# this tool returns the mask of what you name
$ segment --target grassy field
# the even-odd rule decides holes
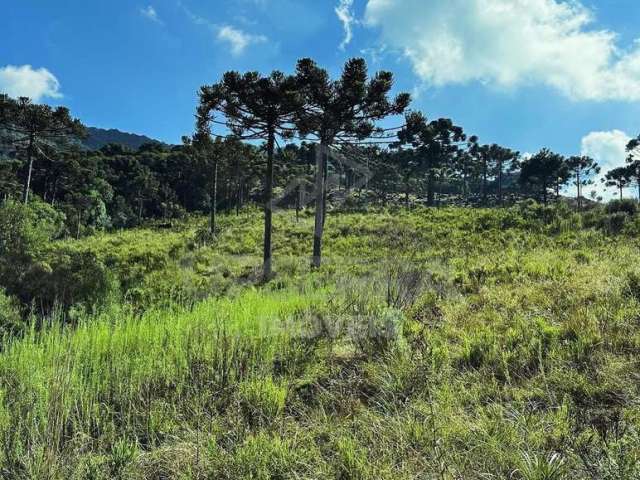
[[[48,479],[273,479],[640,479],[640,356],[640,242],[629,236],[610,236],[584,226],[581,216],[518,209],[480,210],[444,208],[332,214],[327,219],[325,267],[310,273],[312,218],[304,215],[298,223],[289,211],[276,214],[274,235],[275,281],[259,284],[262,223],[257,210],[222,217],[219,239],[208,242],[204,220],[191,220],[171,230],[140,229],[57,243],[51,248],[90,251],[110,270],[114,290],[99,307],[54,315],[49,326],[6,344],[0,354],[0,477]]]

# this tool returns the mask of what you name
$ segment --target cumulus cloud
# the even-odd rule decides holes
[[[379,28],[383,42],[401,51],[410,61],[417,75],[428,84],[437,86],[475,82],[510,89],[528,85],[545,85],[574,100],[617,101],[640,101],[640,42],[625,51],[618,44],[615,32],[593,28],[594,13],[577,0],[368,0],[364,20],[368,26]]]
[[[619,130],[613,130],[611,131],[600,131],[592,132],[582,138],[581,145],[582,154],[594,158],[604,170],[608,170],[625,165],[627,156],[626,147],[632,138],[624,132]]]
[[[17,66],[9,65],[4,67],[0,67],[0,92],[15,98],[23,96],[28,97],[37,102],[45,97],[54,98],[61,98],[60,84],[56,77],[49,71],[45,68],[35,69],[30,65]]]
[[[355,18],[352,12],[353,0],[341,0],[335,10],[336,14],[343,26],[344,32],[344,37],[339,46],[340,50],[344,50],[348,44],[353,40],[353,30],[352,28],[355,21]]]
[[[581,153],[596,160],[601,168],[601,177],[614,168],[620,167],[625,165],[627,156],[626,147],[631,137],[624,132],[619,130],[613,130],[611,131],[595,131],[588,134],[582,138],[581,145]],[[605,192],[599,182],[590,189],[598,191],[598,194],[608,199],[612,197],[615,192]]]
[[[264,43],[268,40],[264,35],[253,35],[231,26],[226,25],[218,28],[217,35],[218,40],[229,44],[232,55],[237,56],[241,55],[250,45]]]
[[[163,24],[162,20],[159,17],[154,7],[150,5],[146,7],[142,8],[139,10],[141,15],[151,21],[157,23],[161,25]]]

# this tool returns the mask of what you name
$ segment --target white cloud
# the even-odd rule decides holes
[[[230,51],[233,56],[241,56],[249,46],[268,42],[268,38],[263,35],[257,35],[248,33],[238,28],[228,25],[217,25],[209,20],[194,13],[179,0],[178,1],[178,6],[181,7],[193,24],[200,26],[205,27],[214,33],[218,41],[226,43],[230,45]],[[267,0],[250,0],[255,2],[257,5]]]
[[[163,25],[163,22],[159,17],[154,7],[150,5],[146,6],[148,7],[140,8],[139,12],[142,16],[152,21],[161,25]]]
[[[574,100],[605,100],[640,101],[640,42],[625,51],[618,46],[616,33],[606,30],[593,28],[594,14],[577,0],[368,0],[365,16],[366,25],[380,28],[383,43],[400,50],[410,61],[417,75],[430,85],[464,84],[477,81],[488,85],[511,89],[528,85],[546,85]]]
[[[344,37],[339,46],[340,50],[344,50],[348,44],[353,40],[353,32],[352,27],[355,21],[355,18],[352,12],[353,0],[340,0],[338,5],[335,9],[336,15],[343,25],[344,33]]]
[[[582,154],[594,158],[604,170],[609,170],[617,167],[624,166],[627,157],[626,146],[632,138],[624,132],[619,130],[613,130],[611,131],[602,131],[592,132],[582,138],[581,145]]]
[[[31,98],[33,101],[38,102],[44,97],[55,98],[61,98],[60,84],[56,77],[45,68],[35,69],[30,65],[16,66],[9,65],[4,67],[0,67],[0,93],[5,93],[14,98],[23,96]]]
[[[227,25],[218,28],[217,37],[219,41],[227,42],[230,46],[232,55],[237,56],[241,55],[250,45],[264,43],[268,40],[264,35],[253,35],[231,26]]]
[[[581,154],[595,159],[601,168],[601,178],[613,168],[620,167],[625,165],[627,156],[626,147],[631,137],[624,132],[619,130],[613,130],[611,131],[598,131],[592,132],[582,138],[581,145]],[[598,182],[587,190],[595,190],[606,199],[612,198],[617,192],[610,191],[606,193],[600,183],[598,178]]]

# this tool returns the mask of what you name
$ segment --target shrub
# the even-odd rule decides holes
[[[615,212],[617,213],[610,214],[604,217],[601,221],[601,228],[607,233],[613,235],[617,235],[623,232],[628,219],[628,215],[623,212]]]
[[[47,204],[39,202],[33,202],[28,206],[10,200],[0,205],[0,276],[6,286],[12,282],[18,280],[25,266],[42,253],[48,242],[57,237],[62,231],[64,217]]]
[[[28,205],[10,201],[0,204],[0,279],[4,288],[11,294],[15,295],[27,303],[34,299],[26,291],[31,279],[27,278],[34,272],[34,267],[41,259],[50,241],[58,236],[62,231],[64,217],[47,204],[35,201]]]
[[[636,200],[626,199],[620,200],[613,200],[606,205],[606,211],[611,214],[618,213],[624,213],[628,215],[634,215],[637,213],[638,207]]]
[[[25,328],[25,323],[21,316],[18,303],[15,299],[7,295],[4,290],[0,289],[0,340],[6,338],[18,335],[24,332]]]
[[[105,265],[91,252],[74,250],[70,248],[62,248],[49,253],[40,260],[32,263],[24,274],[19,290],[20,296],[24,303],[29,304],[34,302],[45,313],[49,312],[56,305],[67,311],[72,305],[81,305],[89,309],[99,305],[109,299],[115,284]]]
[[[637,300],[640,301],[640,273],[637,271],[631,271],[626,273],[626,278],[623,289],[624,294]]]

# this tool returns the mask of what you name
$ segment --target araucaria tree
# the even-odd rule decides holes
[[[273,162],[276,137],[288,138],[293,134],[294,114],[301,109],[301,97],[298,91],[296,78],[274,70],[269,76],[263,76],[256,72],[241,74],[237,72],[228,72],[224,74],[222,81],[214,85],[202,87],[200,93],[200,104],[197,111],[197,125],[199,131],[208,134],[206,128],[213,122],[218,122],[215,117],[216,112],[222,114],[224,120],[218,121],[239,138],[266,140],[267,160],[264,188],[264,232],[263,255],[263,277],[266,281],[272,277],[272,221],[273,199]]]
[[[218,193],[218,182],[220,161],[222,146],[219,138],[212,140],[209,125],[204,121],[202,117],[198,117],[196,133],[192,137],[183,137],[183,144],[186,152],[192,156],[201,171],[207,172],[207,177],[204,183],[209,196],[209,226],[210,234],[215,238],[216,232]]]
[[[627,149],[628,156],[626,160],[627,162],[628,175],[631,180],[635,182],[638,189],[638,200],[640,203],[640,136],[631,140],[626,147]]]
[[[458,144],[466,139],[462,128],[454,125],[451,120],[442,118],[428,123],[425,117],[420,112],[413,112],[406,116],[406,126],[398,134],[399,144],[409,144],[414,148],[419,168],[427,175],[427,205],[432,206],[435,202],[435,178],[438,171],[446,166],[454,157],[459,148]]]
[[[631,180],[628,167],[620,167],[613,169],[606,173],[604,180],[605,185],[609,187],[615,187],[619,192],[620,201],[623,199],[623,189],[627,187],[631,182]]]
[[[393,73],[384,71],[378,72],[373,78],[369,78],[365,59],[356,58],[347,61],[338,80],[331,80],[326,70],[321,68],[311,59],[301,59],[297,65],[297,80],[304,98],[304,108],[297,114],[296,125],[302,137],[312,136],[319,144],[316,155],[315,190],[315,198],[316,204],[312,266],[317,269],[321,264],[325,208],[325,174],[330,150],[333,146],[341,144],[355,144],[370,137],[381,130],[376,129],[375,122],[391,115],[402,114],[411,101],[408,93],[402,93],[390,100],[389,93],[393,85]]]
[[[64,107],[53,108],[48,105],[32,103],[28,98],[22,97],[16,100],[6,95],[0,95],[0,134],[2,143],[10,145],[25,157],[26,173],[23,189],[23,203],[28,203],[34,161],[45,147],[56,149],[65,143],[81,137],[85,134],[85,130],[80,121],[71,117],[68,109]]]
[[[582,188],[593,183],[592,178],[600,172],[600,168],[596,162],[591,158],[587,156],[572,156],[567,159],[566,164],[570,174],[574,178],[573,182],[576,186],[577,191],[576,194],[578,208],[582,207]]]
[[[567,171],[566,165],[562,156],[547,149],[543,149],[538,153],[522,162],[519,181],[522,186],[531,186],[537,189],[545,204],[547,203],[549,190],[553,189],[558,193],[563,181],[567,180],[565,176]]]
[[[486,148],[487,161],[493,166],[493,172],[497,182],[497,197],[498,205],[503,205],[503,190],[504,182],[503,180],[505,171],[510,170],[513,164],[519,157],[519,153],[508,148],[495,144],[493,144]]]

